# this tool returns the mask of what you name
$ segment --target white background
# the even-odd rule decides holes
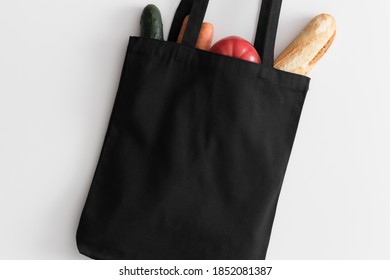
[[[1,0],[0,5],[0,259],[87,259],[78,253],[75,243],[75,234],[81,212],[96,165],[116,92],[129,35],[139,35],[139,20],[143,7],[150,2],[143,0],[112,0],[108,1],[44,0]],[[276,56],[280,53],[313,16],[325,12],[334,15],[338,22],[338,33],[334,45],[310,75],[312,80],[280,198],[268,252],[267,259],[390,259],[390,96],[388,70],[390,63],[390,2],[383,0],[362,1],[284,0],[277,39]],[[206,19],[214,24],[216,31],[215,40],[234,34],[253,41],[260,4],[258,0],[233,1],[211,0]],[[161,10],[167,35],[178,0],[152,0]]]

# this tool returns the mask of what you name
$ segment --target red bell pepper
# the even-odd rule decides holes
[[[261,63],[260,57],[256,50],[251,43],[240,37],[236,36],[231,36],[220,40],[213,45],[209,51],[220,54],[249,61],[256,63]]]

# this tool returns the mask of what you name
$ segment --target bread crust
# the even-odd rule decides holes
[[[276,68],[285,71],[303,75],[308,75],[313,68],[326,52],[333,43],[336,33],[336,22],[332,15],[326,14],[321,14],[311,20],[302,31],[284,51],[280,55],[275,61],[274,66]]]

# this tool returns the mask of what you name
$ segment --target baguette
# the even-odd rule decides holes
[[[275,61],[274,66],[276,68],[285,71],[303,75],[308,75],[316,64],[327,51],[333,42],[336,34],[336,21],[331,15],[325,14],[321,14],[310,21],[304,29],[284,51],[280,55]]]

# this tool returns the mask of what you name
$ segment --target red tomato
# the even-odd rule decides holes
[[[220,40],[213,45],[209,51],[223,55],[237,58],[249,61],[256,63],[261,63],[260,57],[256,50],[251,43],[240,37],[236,36],[231,36]]]

